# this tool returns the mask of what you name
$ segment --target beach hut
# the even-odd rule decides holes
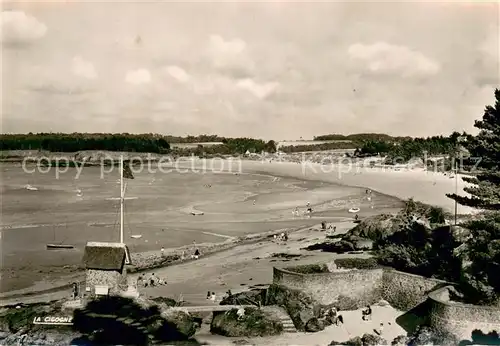
[[[88,242],[85,248],[83,259],[83,263],[86,270],[86,290],[91,296],[114,295],[120,294],[127,289],[127,278],[126,265],[131,263],[129,249],[124,243],[98,242]]]

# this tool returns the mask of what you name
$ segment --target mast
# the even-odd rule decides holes
[[[121,155],[120,160],[120,243],[124,244],[124,193],[123,170],[123,155]]]
[[[458,169],[456,161],[455,162],[455,195],[459,194],[458,193]],[[456,227],[457,223],[457,210],[458,204],[456,199],[455,198],[454,219],[454,224]]]

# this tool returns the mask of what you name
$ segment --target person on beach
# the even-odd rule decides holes
[[[164,247],[161,247],[161,255],[163,256],[164,255],[164,251],[165,251]]]
[[[206,300],[211,299],[211,293],[209,290],[207,293],[207,297],[205,298],[208,299]]]
[[[211,298],[210,298],[212,302],[215,302],[216,301],[216,297],[215,292],[212,292],[211,294]]]
[[[357,213],[355,216],[355,221],[358,221],[359,217]]]
[[[200,252],[198,248],[197,248],[194,253],[192,257],[194,259],[198,259],[200,255]]]
[[[362,318],[364,321],[368,321],[371,320],[372,310],[370,306],[368,305],[362,312]]]

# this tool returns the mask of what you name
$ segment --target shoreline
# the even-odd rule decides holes
[[[369,188],[381,195],[402,200],[404,199],[399,196],[385,192],[384,189],[377,189],[370,187],[368,183],[364,186],[359,185],[343,179],[329,179],[321,174],[309,175],[297,173],[297,169],[303,167],[294,163],[283,162],[265,163],[248,160],[244,160],[242,174],[255,174],[277,178],[291,178],[298,179],[304,182],[321,182],[329,185],[359,188]],[[139,262],[139,264],[130,268],[129,273],[133,274],[145,272],[151,270],[173,266],[190,262],[189,253],[194,245],[190,244],[182,246],[170,248],[165,248],[165,252],[163,256],[159,250],[147,251],[139,252],[132,254],[133,263]],[[196,245],[205,257],[210,255],[228,250],[242,245],[246,245],[266,240],[266,238],[275,234],[282,232],[283,228],[277,229],[256,234],[230,238],[224,241],[219,242],[203,243]],[[59,292],[64,291],[70,288],[71,284],[65,284],[45,289],[36,289],[36,285],[18,290],[7,291],[0,293],[1,300],[9,299],[7,300],[25,297],[34,297],[54,292]],[[295,232],[305,227],[295,227],[286,229],[290,232]],[[181,259],[179,254],[183,252],[188,253],[188,258]],[[349,218],[343,218],[339,216],[333,218],[341,220],[349,220]],[[308,226],[304,228],[311,228],[316,227],[320,222],[319,219],[315,226]],[[426,175],[426,172],[413,172],[422,175]],[[84,278],[83,274],[75,277]],[[287,168],[296,166],[295,170]],[[386,172],[381,173],[385,175],[390,175]],[[396,173],[401,176],[404,172]],[[431,204],[424,200],[422,202]],[[232,173],[226,171],[225,174]],[[408,181],[412,178],[408,176]],[[421,201],[417,197],[416,200]]]
[[[299,232],[304,230],[317,228],[319,224],[312,226],[299,227],[291,229],[279,229],[235,238],[218,243],[210,243],[196,244],[201,253],[201,258],[206,258],[219,253],[233,249],[240,246],[247,246],[256,243],[271,241],[273,240],[273,235],[285,232],[289,234]],[[154,270],[188,263],[196,261],[189,256],[184,258],[168,259],[192,247],[194,245],[186,245],[181,247],[166,249],[163,255],[157,251],[149,251],[131,254],[133,263],[138,257],[147,256],[142,260],[161,260],[161,263],[149,263],[143,266],[127,268],[127,272],[132,275],[142,274]],[[22,293],[15,293],[16,291],[9,291],[0,293],[0,306],[5,306],[14,304],[16,303],[6,301],[24,298],[30,298],[49,294],[66,292],[72,288],[72,284],[59,285],[48,289],[35,291],[28,288],[17,291],[27,291]],[[346,218],[342,218],[339,222],[349,221],[350,219]],[[82,278],[85,277],[83,272]]]

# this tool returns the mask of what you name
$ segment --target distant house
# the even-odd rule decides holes
[[[83,263],[86,270],[86,291],[93,296],[98,295],[116,295],[127,289],[126,264],[131,264],[129,250],[127,246],[121,243],[99,242],[88,242],[85,248],[83,259]]]

